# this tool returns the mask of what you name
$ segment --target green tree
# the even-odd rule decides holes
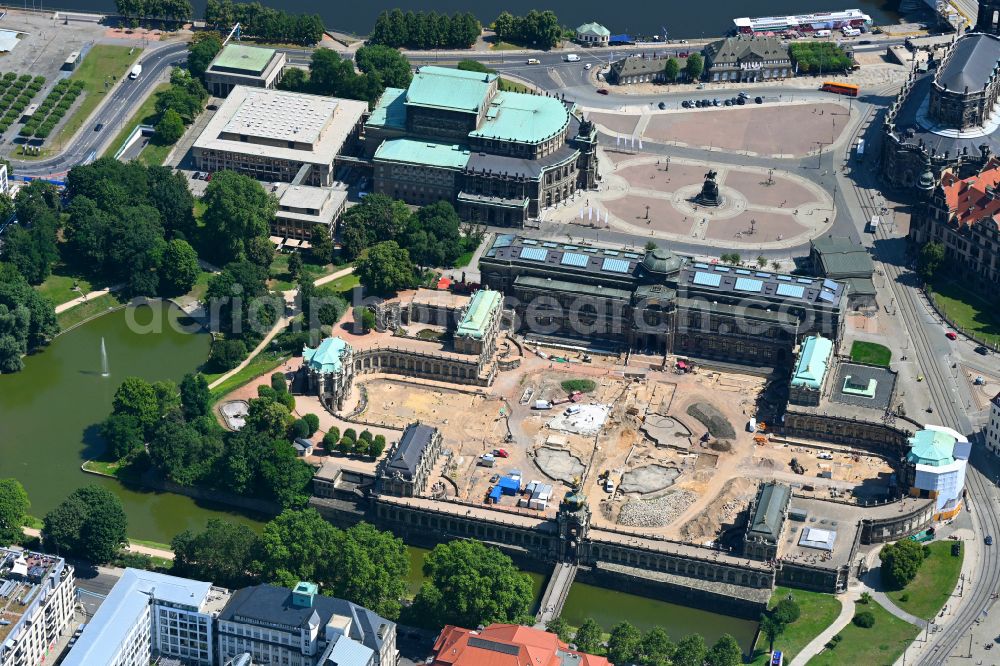
[[[19,543],[23,536],[22,528],[27,520],[27,512],[30,506],[28,495],[19,481],[13,478],[2,478],[0,482],[0,542],[9,545]]]
[[[176,415],[164,419],[156,428],[149,442],[148,449],[151,463],[169,479],[181,485],[190,486],[196,485],[210,476],[217,460],[221,458],[223,450],[222,438],[212,431],[205,433]]]
[[[58,554],[76,556],[98,564],[110,561],[126,541],[127,519],[120,499],[110,491],[98,485],[89,485],[75,491],[65,500],[46,515],[42,532],[44,545],[49,550]]]
[[[702,56],[697,53],[691,53],[688,57],[685,66],[685,73],[690,80],[693,81],[700,79],[704,69],[704,62]]]
[[[705,666],[738,666],[743,663],[743,656],[741,648],[735,638],[727,633],[721,636],[708,652],[705,661]]]
[[[149,433],[161,416],[156,392],[152,384],[138,377],[126,377],[114,394],[113,403],[113,413],[119,415],[129,415],[135,417],[144,430]]]
[[[451,266],[462,253],[464,249],[460,231],[460,219],[451,203],[443,200],[423,207],[414,215],[409,218],[402,243],[416,263],[423,266]]]
[[[574,634],[574,642],[579,650],[586,653],[596,654],[601,646],[603,630],[597,622],[592,618],[587,617]]]
[[[232,171],[224,170],[215,173],[202,200],[206,208],[202,218],[207,239],[206,246],[212,248],[214,258],[222,263],[246,259],[248,247],[253,239],[260,238],[268,242],[270,223],[277,209],[277,202],[274,196],[264,190],[260,183],[249,177]]]
[[[390,294],[414,285],[416,268],[410,258],[408,251],[402,248],[394,241],[384,241],[364,251],[355,262],[355,273],[363,286],[378,294]]]
[[[187,66],[193,77],[202,79],[207,68],[216,55],[221,51],[222,43],[218,34],[210,32],[197,32],[188,49]]]
[[[932,281],[941,265],[943,264],[945,256],[944,244],[937,242],[927,242],[921,249],[918,258],[917,267],[917,271],[922,280],[926,282]]]
[[[160,286],[163,293],[171,296],[185,294],[191,290],[197,281],[200,269],[196,252],[187,241],[180,239],[174,239],[168,242],[164,251],[160,269]]]
[[[22,356],[46,343],[59,329],[52,303],[33,289],[13,265],[0,263],[0,372],[16,372],[22,368]]]
[[[354,259],[364,250],[381,241],[396,240],[401,237],[409,222],[410,212],[404,203],[379,193],[374,193],[366,196],[359,204],[348,209],[341,217],[339,224],[339,234],[344,255],[349,259]]]
[[[283,305],[279,298],[269,296],[267,285],[268,273],[266,269],[249,261],[241,261],[228,264],[221,272],[210,279],[205,298],[218,312],[218,328],[229,337],[242,337],[252,340],[262,337],[278,318],[279,312]]]
[[[672,57],[667,59],[664,65],[664,76],[667,82],[675,82],[680,72],[680,66],[679,61],[675,58]]]
[[[608,657],[611,662],[617,664],[624,664],[638,660],[641,651],[642,637],[641,632],[629,622],[623,621],[614,626],[611,631],[608,642]]]
[[[761,617],[760,626],[761,632],[767,637],[769,644],[769,652],[773,652],[774,644],[778,637],[782,635],[786,629],[786,625],[782,623],[770,613],[766,613]]]
[[[270,387],[277,393],[286,393],[288,390],[288,385],[287,380],[283,372],[273,372],[270,377]]]
[[[261,489],[264,495],[275,500],[282,508],[295,508],[302,507],[308,502],[314,469],[297,456],[287,440],[272,441],[272,445],[265,450],[265,457],[261,460],[259,473]]]
[[[263,435],[271,439],[284,439],[293,418],[285,406],[277,402],[258,398],[248,401],[248,411],[244,428]]]
[[[377,74],[384,86],[399,88],[407,88],[412,78],[412,70],[409,62],[403,54],[395,48],[375,44],[361,47],[356,51],[355,62],[359,70],[367,74]]]
[[[922,545],[909,539],[906,539],[883,546],[879,554],[883,581],[893,589],[901,589],[914,579],[925,558]]]
[[[386,446],[386,442],[385,437],[381,435],[376,435],[370,445],[369,450],[369,454],[373,459],[377,459],[383,452]]]
[[[207,365],[209,370],[216,372],[224,372],[229,370],[238,366],[247,355],[248,351],[246,344],[242,340],[234,339],[222,339],[213,341]]]
[[[320,425],[319,418],[316,414],[310,413],[306,413],[302,418],[308,426],[307,437],[312,437],[317,431]]]
[[[253,581],[252,565],[260,545],[260,537],[247,526],[213,518],[208,521],[204,530],[197,534],[187,530],[176,535],[171,542],[171,548],[176,555],[170,572],[175,575],[210,581],[217,585],[232,589],[243,587]]]
[[[340,439],[340,434],[339,429],[335,426],[333,426],[325,433],[322,441],[324,449],[325,449],[329,452],[335,448]]]
[[[756,260],[759,269],[764,269],[767,265],[768,261],[763,255],[759,255]]]
[[[473,540],[458,540],[436,546],[425,558],[423,570],[428,579],[421,588],[413,603],[419,617],[436,626],[447,624],[470,627],[498,622],[522,623],[530,620],[530,608],[533,596],[529,577],[518,571],[509,557],[498,550]]]
[[[331,263],[334,247],[329,227],[324,225],[318,224],[313,226],[310,236],[310,259],[315,263],[323,265]]]
[[[277,517],[265,525],[261,537],[259,560],[253,568],[260,572],[261,578],[277,585],[292,587],[299,581],[304,580],[323,582],[329,578],[328,574],[330,558],[339,544],[339,530],[323,518],[313,509],[299,510],[285,510]]]
[[[185,129],[184,121],[176,110],[172,108],[167,108],[163,113],[155,127],[155,135],[158,142],[162,145],[173,145],[183,136]]]
[[[286,90],[296,92],[305,92],[309,87],[309,76],[307,71],[296,67],[287,67],[284,71],[277,87],[282,90]]]
[[[191,420],[209,414],[211,396],[207,380],[201,373],[190,373],[185,375],[179,387],[182,411],[186,419]]]
[[[289,256],[288,263],[288,272],[289,276],[292,281],[297,281],[301,275],[302,265],[302,260],[298,253],[294,253]]]
[[[772,610],[771,613],[777,621],[785,625],[791,624],[799,619],[801,612],[799,605],[790,596],[779,601]]]
[[[875,616],[870,610],[864,610],[855,614],[851,621],[857,626],[863,628],[871,628],[875,623]]]
[[[643,636],[640,648],[640,652],[643,664],[651,664],[655,666],[669,666],[675,652],[676,647],[670,639],[666,632],[660,627],[653,627]]]
[[[145,441],[143,427],[137,418],[130,414],[116,414],[112,413],[101,425],[101,434],[107,445],[111,458],[119,460],[135,452],[143,450]]]
[[[704,662],[708,652],[708,648],[702,635],[697,633],[686,635],[677,643],[676,650],[673,657],[673,662],[674,666],[704,666]]]
[[[408,553],[404,542],[387,531],[381,531],[362,521],[338,535],[339,547],[335,549],[329,562],[330,577],[329,588],[333,595],[349,599],[389,619],[398,619],[401,608],[400,601],[406,593],[410,564]]]
[[[561,641],[569,643],[572,639],[573,632],[567,622],[561,617],[561,616],[557,616],[551,619],[546,625],[546,631],[557,635]]]

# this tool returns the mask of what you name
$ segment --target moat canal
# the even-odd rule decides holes
[[[0,376],[0,477],[14,476],[25,486],[31,501],[31,515],[42,517],[78,487],[94,482],[108,488],[122,499],[129,520],[128,532],[130,537],[167,543],[184,529],[201,530],[211,517],[260,527],[262,523],[241,513],[169,493],[128,489],[117,481],[85,473],[79,468],[86,460],[99,457],[103,446],[95,428],[110,411],[114,392],[126,376],[139,376],[150,381],[169,379],[179,382],[185,373],[193,371],[207,358],[210,340],[207,334],[186,334],[166,325],[158,334],[137,334],[128,325],[129,319],[145,325],[155,316],[177,318],[180,313],[170,305],[156,304],[128,312],[124,309],[98,318],[56,338],[45,350],[26,359],[23,372]],[[726,631],[747,648],[755,632],[755,623],[575,582],[562,615],[575,626],[591,616],[608,630],[624,618],[644,630],[656,625],[664,627],[676,641],[693,630],[702,633],[710,642]],[[409,546],[411,572],[408,582],[413,595],[422,583],[422,562],[426,549]],[[111,377],[101,377],[100,345],[103,337],[107,350]],[[529,571],[538,603],[548,577]]]

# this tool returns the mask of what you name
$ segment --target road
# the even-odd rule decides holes
[[[141,57],[143,72],[140,78],[134,81],[124,77],[116,84],[111,93],[88,123],[74,136],[65,150],[53,157],[42,160],[26,160],[10,159],[16,174],[24,176],[42,176],[61,177],[72,167],[86,160],[91,153],[99,156],[107,142],[113,140],[119,128],[125,124],[148,93],[159,83],[160,75],[170,68],[186,61],[187,43],[177,43],[147,51]],[[99,122],[106,126],[100,133],[92,129]]]

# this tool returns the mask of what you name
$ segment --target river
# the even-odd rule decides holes
[[[670,2],[632,2],[627,9],[616,8],[600,0],[555,0],[541,4],[535,0],[485,0],[470,5],[463,0],[397,0],[359,4],[334,2],[318,3],[308,0],[264,0],[262,4],[276,7],[295,13],[319,13],[328,29],[363,35],[369,32],[377,16],[381,11],[398,7],[406,11],[431,10],[448,13],[473,11],[485,26],[504,10],[521,15],[534,8],[554,10],[562,24],[572,27],[591,21],[602,23],[614,34],[622,33],[652,35],[666,29],[671,39],[708,37],[722,35],[733,29],[732,20],[736,17],[777,15],[858,8],[872,16],[876,24],[894,23],[899,18],[893,10],[898,4],[898,0],[761,0],[749,3],[744,0],[715,0],[710,11],[692,3]],[[115,12],[115,3],[109,0],[62,0],[57,6],[88,11]],[[192,0],[196,17],[203,16],[205,0]]]
[[[32,515],[42,517],[76,489],[90,483],[103,484],[122,499],[128,519],[128,534],[135,538],[169,543],[173,536],[186,529],[201,529],[212,516],[257,526],[257,522],[242,515],[205,506],[183,495],[129,490],[115,480],[88,474],[79,469],[83,461],[99,457],[104,446],[97,433],[97,425],[109,414],[115,389],[129,375],[151,380],[170,379],[179,382],[185,373],[193,371],[207,358],[210,341],[208,334],[184,334],[170,327],[155,336],[133,333],[126,324],[126,309],[96,319],[55,339],[46,349],[25,359],[25,369],[18,373],[0,376],[0,477],[15,476],[29,493]],[[136,321],[147,321],[155,309],[176,318],[179,312],[170,305],[143,306],[135,313]],[[110,377],[101,377],[100,344],[104,337],[110,366]]]

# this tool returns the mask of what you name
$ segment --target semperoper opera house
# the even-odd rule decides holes
[[[842,282],[821,278],[785,275],[772,272],[701,263],[657,247],[644,253],[621,249],[602,249],[538,240],[511,235],[499,235],[479,263],[483,285],[505,294],[505,309],[513,310],[517,328],[530,339],[576,340],[581,346],[590,346],[595,338],[613,347],[660,353],[674,353],[756,366],[773,366],[791,363],[794,349],[806,336],[817,334],[839,341],[847,308],[847,286]]]

